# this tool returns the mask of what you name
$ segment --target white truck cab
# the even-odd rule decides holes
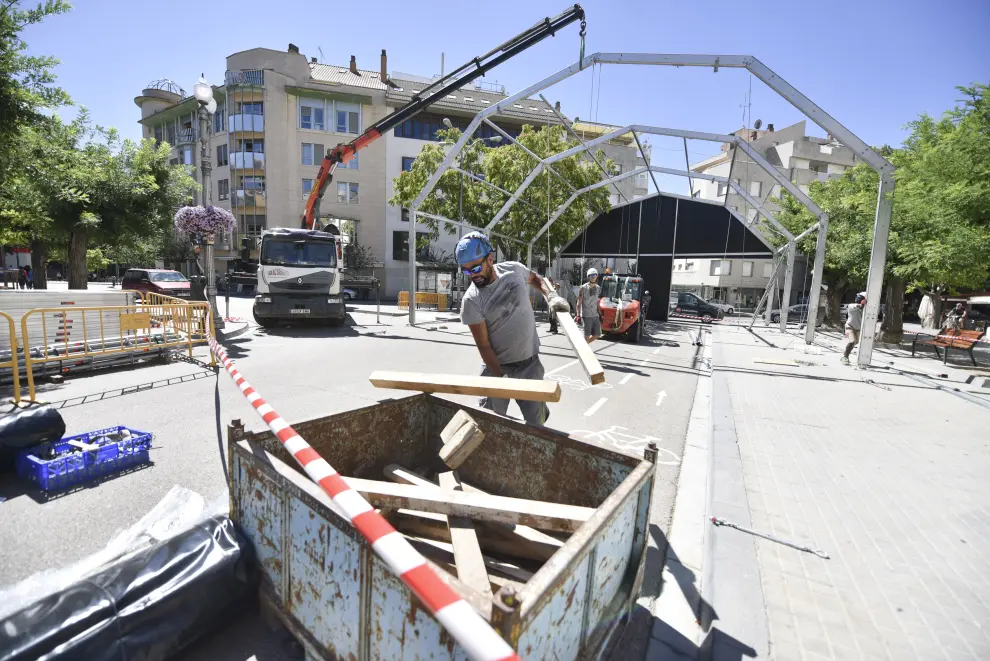
[[[321,319],[332,325],[340,325],[345,321],[346,311],[341,291],[339,263],[340,247],[338,236],[325,231],[285,228],[275,228],[264,231],[261,239],[257,291],[253,308],[254,319],[262,327],[276,326],[280,321],[303,319]]]

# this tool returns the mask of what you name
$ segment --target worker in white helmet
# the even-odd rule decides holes
[[[587,272],[587,282],[580,287],[578,295],[576,321],[580,323],[583,321],[585,339],[589,344],[600,337],[602,333],[601,321],[598,304],[601,290],[597,282],[598,278],[598,270],[590,267]]]

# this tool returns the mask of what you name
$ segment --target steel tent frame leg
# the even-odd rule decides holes
[[[866,292],[867,302],[863,317],[857,361],[859,367],[869,367],[871,361],[884,278],[892,207],[892,197],[895,186],[895,181],[892,173],[882,173],[880,178],[877,207]]]
[[[808,316],[808,323],[805,334],[805,340],[808,345],[813,343],[817,325],[822,281],[828,229],[828,219],[825,215],[819,222],[815,258],[812,275],[811,290],[809,291],[808,302],[809,309]]]
[[[786,247],[787,257],[783,294],[781,300],[781,305],[780,328],[781,332],[786,332],[788,317],[787,311],[790,303],[792,293],[794,272],[796,256],[796,244],[794,240],[789,240]]]

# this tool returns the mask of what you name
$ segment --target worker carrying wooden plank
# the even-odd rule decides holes
[[[530,302],[528,286],[534,288],[546,298],[551,309],[567,314],[570,310],[567,302],[553,291],[545,280],[521,263],[512,261],[495,264],[493,247],[485,234],[475,231],[467,234],[457,243],[456,256],[460,268],[472,281],[464,295],[461,306],[462,321],[469,327],[484,363],[482,376],[543,380],[544,370],[539,358],[540,342],[537,333],[534,313]],[[526,422],[532,425],[544,425],[550,411],[544,402],[516,400]],[[481,397],[480,406],[505,416],[508,406],[508,399]]]

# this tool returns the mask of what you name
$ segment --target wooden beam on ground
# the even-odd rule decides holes
[[[484,439],[484,435],[469,414],[462,410],[458,410],[456,414],[441,432],[441,439],[444,444],[439,453],[440,458],[452,469],[458,468],[480,444]]]
[[[458,577],[465,583],[482,592],[490,588],[488,577],[474,525],[470,519],[459,516],[448,516],[447,525],[455,559]],[[438,477],[441,488],[456,491],[461,491],[459,477],[452,471],[440,473]]]
[[[575,352],[592,385],[596,385],[605,381],[604,371],[594,353],[591,349],[585,338],[583,331],[577,327],[576,322],[566,313],[557,314],[558,323]]]
[[[395,507],[465,517],[470,519],[510,524],[521,524],[536,528],[566,532],[575,532],[596,511],[592,508],[490,495],[452,491],[356,478],[346,477],[345,481],[362,495],[375,507]]]
[[[560,540],[525,525],[517,524],[504,524],[482,521],[480,524],[484,530],[498,534],[505,541],[504,545],[494,538],[484,535],[480,538],[483,549],[538,561],[545,562],[565,543]],[[384,471],[385,475],[396,482],[424,487],[439,488],[437,484],[423,478],[419,475],[396,464],[390,464]],[[461,483],[463,491],[483,495],[489,494],[466,483]]]
[[[381,371],[376,371],[370,375],[369,380],[375,387],[425,392],[484,396],[507,399],[548,402],[560,401],[561,391],[559,383],[553,381],[489,377],[463,375]]]

